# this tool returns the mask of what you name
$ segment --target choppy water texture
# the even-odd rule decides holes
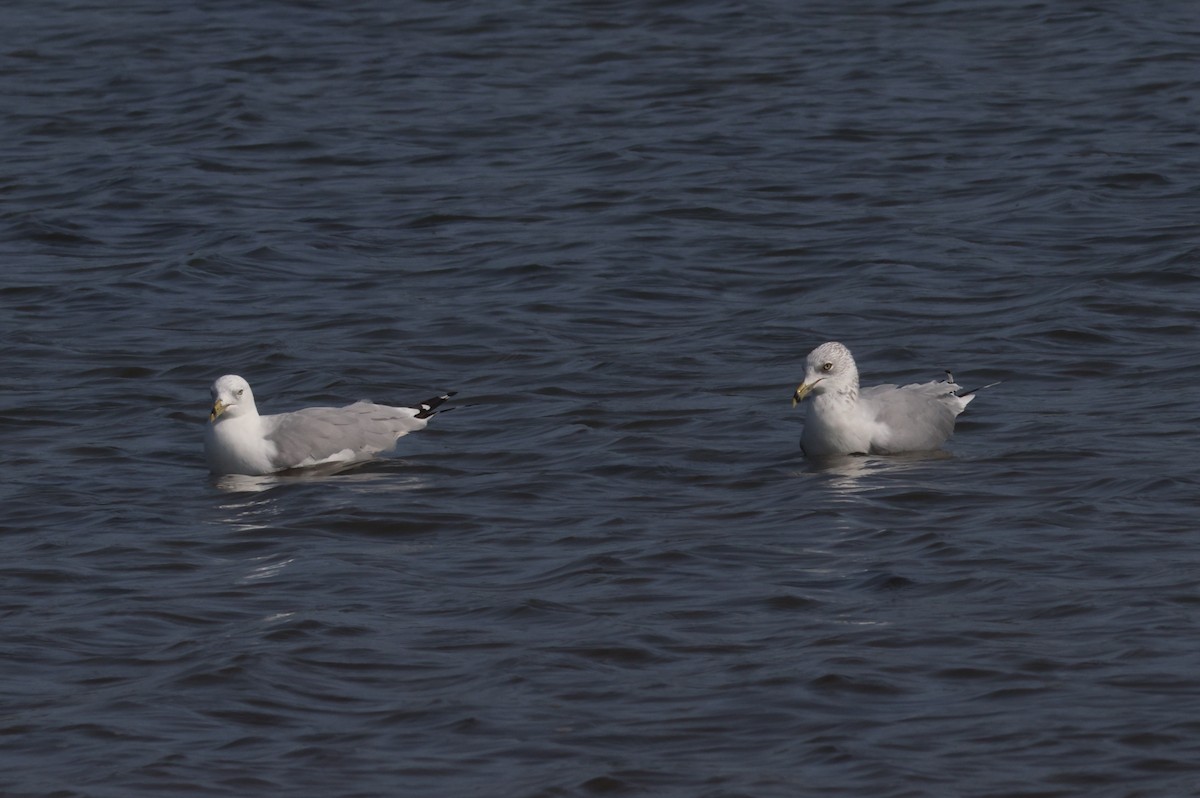
[[[0,333],[4,347],[0,703],[0,792],[6,796],[840,796],[1174,796],[1200,793],[1200,539],[1196,527],[1200,263],[1200,28],[1194,3],[759,2],[83,3],[21,1],[0,11]],[[457,389],[459,408],[403,442],[396,456],[341,474],[214,481],[200,451],[210,380],[229,371],[250,378],[265,412],[366,398],[399,403]],[[1002,380],[964,413],[946,456],[807,462],[797,448],[804,413],[788,405],[808,349],[832,338],[852,347],[866,383],[934,380],[948,367],[965,386]]]

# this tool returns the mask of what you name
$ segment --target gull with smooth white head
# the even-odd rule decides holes
[[[288,413],[260,416],[249,383],[238,375],[224,375],[211,385],[213,403],[205,438],[205,451],[210,470],[217,475],[265,475],[285,470],[329,463],[347,463],[371,458],[394,447],[399,437],[425,427],[438,408],[453,392],[429,399],[415,407],[395,407],[363,401],[342,407],[312,407]]]
[[[807,456],[848,454],[894,454],[935,450],[952,435],[956,418],[974,398],[976,391],[963,391],[948,371],[946,380],[901,386],[887,384],[860,389],[858,369],[849,349],[839,342],[827,342],[814,349],[806,359],[804,380],[794,393],[793,406],[811,396],[800,445]]]

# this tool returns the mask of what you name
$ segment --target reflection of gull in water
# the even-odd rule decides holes
[[[890,484],[867,478],[902,474],[908,471],[915,471],[928,462],[954,458],[951,453],[941,450],[911,453],[888,457],[845,455],[835,455],[818,458],[810,458],[805,469],[795,473],[798,477],[821,478],[836,491],[847,496],[879,490]]]
[[[801,442],[802,449],[809,457],[848,454],[892,454],[935,450],[952,434],[956,418],[974,397],[974,391],[963,391],[947,371],[947,380],[898,387],[890,384],[860,389],[857,366],[849,350],[838,342],[826,342],[808,354],[804,380],[794,394],[793,405],[811,396]]]
[[[260,416],[249,383],[238,375],[225,375],[214,382],[211,388],[213,406],[205,439],[205,450],[210,470],[215,474],[266,475],[290,469],[330,464],[338,465],[367,459],[393,448],[399,437],[425,427],[438,408],[452,393],[427,400],[416,407],[396,407],[361,401],[344,407],[312,407],[289,413]]]
[[[350,470],[351,464],[327,464],[282,474],[252,475],[229,474],[217,477],[214,483],[219,490],[231,493],[258,493],[285,486],[322,481],[337,474],[340,488],[360,489],[365,492],[387,492],[413,490],[427,484],[424,479],[414,476],[397,477],[395,473],[384,470],[370,471]]]

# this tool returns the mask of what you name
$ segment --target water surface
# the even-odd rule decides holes
[[[0,24],[0,330],[6,372],[0,416],[8,462],[2,491],[0,792],[12,796],[258,795],[367,796],[1188,795],[1200,785],[1198,612],[1194,377],[1200,344],[1197,28],[1192,4],[822,3],[298,3],[100,6],[66,2],[9,4]],[[405,403],[453,388],[457,406],[381,461],[339,473],[214,480],[200,451],[210,380],[228,371],[248,377],[265,412],[366,399]],[[833,338],[853,349],[866,383],[934,380],[948,367],[968,387],[1003,380],[972,403],[943,455],[806,462],[797,448],[804,414],[788,404],[809,349]]]

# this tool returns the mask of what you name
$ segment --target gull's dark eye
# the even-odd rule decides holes
[[[244,393],[244,389],[238,389],[236,393],[236,396],[240,398],[243,394]]]
[[[830,372],[834,365],[830,362],[825,362],[821,368],[823,372]]]

